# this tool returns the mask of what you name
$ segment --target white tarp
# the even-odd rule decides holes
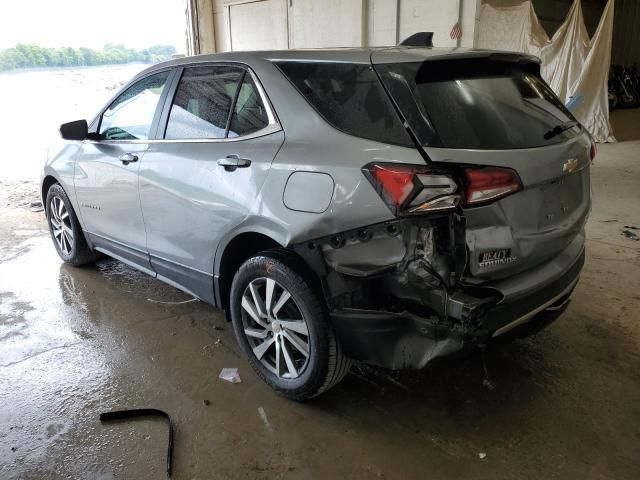
[[[605,8],[593,38],[589,38],[584,22],[580,0],[575,0],[566,19],[550,40],[539,20],[530,0],[515,6],[502,7],[484,3],[479,20],[478,48],[524,52],[540,57],[542,61],[541,72],[543,77],[564,103],[571,103],[570,110],[592,135],[597,142],[615,141],[609,121],[607,84],[610,64],[613,27],[614,0],[609,0]]]

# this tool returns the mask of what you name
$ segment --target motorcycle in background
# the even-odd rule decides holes
[[[640,83],[638,77],[637,68],[632,69],[621,65],[615,65],[613,68],[613,76],[609,81],[609,97],[611,106],[611,98],[612,88],[617,98],[617,105],[621,108],[634,108],[640,106]]]
[[[612,70],[611,70],[608,81],[608,97],[609,111],[615,110],[618,106],[618,98],[617,89],[616,84],[617,86],[617,80],[616,80]]]

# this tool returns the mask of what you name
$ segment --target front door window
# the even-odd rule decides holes
[[[159,100],[165,87],[169,72],[165,71],[147,77],[134,84],[122,93],[109,107],[102,116],[99,130],[102,140],[145,140],[150,138],[151,128]]]

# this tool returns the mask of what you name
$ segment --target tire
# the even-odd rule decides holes
[[[352,362],[344,354],[323,304],[299,260],[290,256],[284,248],[264,252],[248,259],[237,272],[233,280],[230,296],[230,307],[233,325],[237,340],[252,367],[259,377],[278,392],[290,399],[300,401],[311,399],[336,385],[349,371]],[[305,344],[308,355],[304,356]],[[266,308],[270,299],[271,308]],[[285,293],[291,295],[287,300]]]
[[[629,85],[626,85],[626,94],[624,89],[620,87],[618,94],[618,100],[620,108],[633,108],[637,107],[640,102],[640,97],[636,89]]]
[[[60,257],[64,262],[75,266],[79,266],[94,262],[99,257],[98,253],[93,251],[89,248],[78,220],[68,197],[60,184],[56,183],[49,188],[45,203],[47,221],[52,239],[57,252]]]

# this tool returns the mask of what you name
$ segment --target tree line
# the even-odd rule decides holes
[[[73,48],[69,47],[55,48],[47,48],[29,44],[19,44],[14,47],[0,51],[0,71],[10,70],[20,68],[79,66],[90,66],[112,64],[120,64],[134,62],[153,63],[169,59],[176,51],[174,47],[169,45],[157,45],[141,50],[131,49],[121,45],[106,44],[102,50],[98,50],[87,48]]]

